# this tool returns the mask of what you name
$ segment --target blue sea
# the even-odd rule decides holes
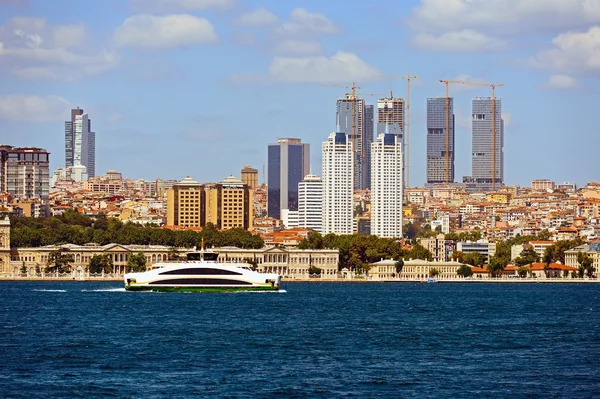
[[[225,398],[481,398],[600,398],[600,284],[479,284],[345,283],[284,283],[282,292],[214,293],[145,293],[125,292],[119,283],[0,282],[0,398],[190,398],[194,397]]]

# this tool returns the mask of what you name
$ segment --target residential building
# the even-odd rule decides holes
[[[258,170],[254,168],[253,169],[250,165],[246,165],[241,171],[241,181],[251,189],[254,190],[258,187]]]
[[[543,191],[550,190],[554,190],[554,189],[556,185],[554,181],[547,179],[540,179],[536,180],[531,181],[531,188],[534,190]]]
[[[353,234],[353,207],[354,163],[355,159],[351,137],[343,132],[332,132],[329,136],[327,141],[323,142],[322,147],[323,202],[323,224],[322,233]]]
[[[373,140],[374,118],[374,109],[373,105],[366,105],[364,99],[359,99],[348,93],[345,98],[338,99],[336,105],[336,113],[338,128],[338,132],[345,133],[353,144],[354,156],[354,189],[364,189],[370,187],[370,145]]]
[[[296,228],[299,227],[299,211],[292,211],[288,209],[282,209],[281,212],[281,220],[283,224],[286,229]]]
[[[403,216],[403,179],[402,172],[403,154],[401,137],[388,133],[380,133],[375,142],[371,144],[372,167],[371,186],[371,233],[380,237],[393,238],[402,238]]]
[[[298,184],[310,170],[310,145],[301,143],[301,139],[295,138],[278,138],[277,143],[268,145],[268,207],[267,211],[269,216],[280,219],[281,215],[281,209],[298,210]]]
[[[323,222],[323,182],[320,177],[312,174],[310,174],[305,176],[303,180],[298,184],[298,226],[302,228],[314,230],[322,234]]]
[[[449,260],[450,253],[452,252],[452,247],[450,242],[445,239],[445,234],[438,234],[437,236],[429,238],[423,238],[419,239],[419,243],[431,253],[434,261],[439,262],[445,262]]]
[[[218,184],[208,185],[205,186],[205,219],[206,223],[213,223],[219,229],[243,228],[247,230],[252,228],[254,219],[253,198],[253,191],[248,188],[243,182],[235,177],[231,175]]]
[[[120,193],[128,189],[127,181],[122,178],[122,174],[112,169],[102,176],[88,178],[83,184],[83,189],[95,192],[100,192],[110,194]]]
[[[95,133],[91,131],[91,121],[86,113],[80,107],[71,110],[71,120],[65,122],[65,167],[71,167],[77,165],[82,165],[86,167],[88,177],[95,177]]]
[[[500,98],[495,98],[494,105],[494,112],[492,109],[492,98],[488,97],[478,97],[472,100],[472,178],[475,184],[482,190],[488,191],[492,190],[492,172],[494,175],[494,182],[495,188],[502,186],[504,182],[504,155],[503,151],[504,141],[504,128],[502,116],[502,104]],[[492,136],[492,124],[494,124],[494,133]],[[495,119],[491,116],[495,113]]]
[[[430,187],[434,185],[451,183],[455,181],[455,117],[453,113],[453,98],[427,98],[427,170],[426,185]]]
[[[206,198],[204,191],[204,186],[188,176],[175,184],[167,192],[167,226],[193,227],[200,228],[206,224],[205,204]]]
[[[0,192],[4,192],[12,196],[16,199],[32,199],[47,200],[49,196],[50,179],[49,164],[49,153],[45,149],[33,147],[25,147],[19,148],[6,145],[0,145]]]

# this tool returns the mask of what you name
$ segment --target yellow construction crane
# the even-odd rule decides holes
[[[405,168],[406,173],[405,174],[406,187],[410,187],[410,83],[411,79],[418,79],[418,76],[408,74],[407,75],[401,76],[384,76],[378,75],[373,77],[382,78],[388,78],[407,79],[407,98],[406,107],[407,109],[405,121],[405,133],[406,137],[405,152],[406,161]]]
[[[492,191],[495,191],[495,157],[496,153],[495,136],[495,87],[499,87],[504,86],[504,84],[486,83],[480,82],[476,82],[452,80],[441,80],[439,81],[446,84],[446,132],[447,130],[446,139],[446,176],[447,174],[446,182],[448,185],[448,100],[448,83],[454,83],[470,85],[481,86],[487,86],[492,88],[492,94],[491,98],[492,104],[492,133],[491,131],[492,140]]]

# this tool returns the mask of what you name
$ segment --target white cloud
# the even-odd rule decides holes
[[[438,35],[426,33],[418,33],[412,39],[412,44],[416,47],[421,49],[434,51],[456,53],[471,53],[492,52],[501,50],[505,48],[505,44],[502,40],[490,37],[478,32],[471,30],[463,30],[459,31],[450,31]]]
[[[508,35],[524,33],[556,33],[570,29],[578,29],[600,21],[600,0],[594,0],[422,0],[421,4],[414,9],[407,20],[408,25],[416,31],[437,33],[470,29],[498,35]]]
[[[194,16],[187,14],[177,14],[160,17],[144,14],[139,14],[131,17],[125,20],[123,24],[115,30],[114,37],[115,44],[119,47],[125,47],[153,49],[184,46],[189,45],[213,43],[217,40],[217,35],[212,24],[204,18]]]
[[[321,53],[322,49],[321,45],[317,42],[313,41],[291,40],[286,40],[278,43],[275,47],[275,52],[279,54],[302,55],[312,55]]]
[[[183,10],[194,11],[210,9],[230,9],[234,4],[234,0],[131,0],[131,4],[137,9],[149,12],[166,12],[176,10]]]
[[[263,7],[254,11],[244,14],[238,18],[236,22],[238,25],[247,26],[257,27],[266,26],[270,26],[278,23],[278,17]]]
[[[552,69],[556,71],[579,75],[598,75],[600,72],[600,53],[597,48],[600,48],[600,26],[591,27],[587,32],[570,32],[559,35],[552,40],[554,47],[548,50],[541,51],[529,61],[529,64],[535,67]]]
[[[579,87],[576,79],[567,75],[557,74],[550,76],[548,81],[542,87],[547,89],[566,90],[575,89]]]
[[[76,80],[81,77],[102,72],[114,67],[118,62],[117,55],[109,51],[102,51],[85,45],[87,40],[86,28],[83,24],[69,25],[50,25],[42,18],[14,17],[0,27],[0,64],[3,68],[22,78]]]
[[[28,95],[21,95],[17,94],[13,95],[0,96],[0,119],[3,119],[15,122],[21,122],[26,119],[29,122],[38,122],[61,121],[68,117],[68,113],[72,103],[62,97],[53,95],[46,96]]]
[[[290,21],[284,23],[277,29],[277,33],[285,35],[294,36],[320,35],[329,34],[336,34],[340,31],[336,24],[335,24],[322,14],[310,12],[302,8],[296,8],[291,12]]]
[[[380,74],[377,69],[362,60],[354,54],[340,51],[330,58],[324,56],[300,57],[295,58],[289,57],[275,57],[269,68],[269,76],[270,80],[281,82],[300,83],[333,83],[372,80],[374,75]]]

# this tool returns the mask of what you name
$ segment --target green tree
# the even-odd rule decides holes
[[[400,274],[402,271],[404,265],[404,261],[403,259],[399,259],[399,260],[395,262],[395,266],[396,274]]]
[[[142,272],[146,270],[146,258],[144,254],[141,251],[134,255],[130,255],[128,259],[127,266],[128,270],[132,272]]]
[[[522,266],[517,269],[517,271],[518,275],[523,278],[526,277],[529,270],[529,268],[525,266]]]
[[[67,249],[60,248],[50,253],[48,259],[48,264],[45,272],[57,272],[62,273],[69,272],[71,269],[70,263],[74,262],[74,258],[73,254],[69,253]]]
[[[430,271],[430,275],[431,277],[435,277],[439,275],[440,273],[438,269],[436,268],[432,268]]]
[[[539,232],[536,237],[538,241],[547,241],[551,240],[553,234],[546,229],[544,229]]]
[[[313,265],[312,264],[309,268],[309,275],[318,275],[320,276],[322,271],[321,269]]]
[[[459,276],[466,277],[464,278],[469,277],[473,275],[473,273],[472,268],[465,264],[463,264],[457,269],[457,273]]]
[[[536,251],[532,248],[527,248],[522,250],[519,256],[514,261],[516,265],[521,266],[522,266],[538,262],[539,261],[539,257]]]
[[[90,259],[88,267],[90,273],[99,274],[103,272],[106,273],[112,273],[113,269],[113,261],[111,257],[107,254],[101,255],[95,255]]]
[[[477,252],[464,253],[462,261],[467,264],[469,265],[476,266],[481,266],[484,264],[485,258],[481,253]]]
[[[425,248],[420,244],[415,244],[409,252],[407,256],[411,259],[421,259],[430,261],[434,258],[433,257],[430,251]]]
[[[355,207],[354,212],[355,216],[359,217],[363,215],[364,211],[360,203]]]
[[[306,239],[302,240],[299,244],[299,249],[322,249],[324,244],[322,235],[320,233],[316,232],[310,232],[307,237]]]
[[[462,251],[458,251],[456,250],[452,252],[451,259],[454,261],[461,263],[465,263],[464,260],[464,254]]]
[[[593,266],[593,261],[591,257],[586,253],[578,250],[577,255],[577,261],[579,265],[578,267],[579,271],[579,277],[582,278],[586,275],[589,277],[592,277],[595,270]]]
[[[100,212],[96,217],[96,218],[93,225],[94,229],[101,230],[107,230],[108,228],[108,219],[105,213]]]
[[[22,263],[21,269],[20,267],[20,272],[22,275],[26,275],[27,273],[27,268],[24,260]]]
[[[489,261],[487,268],[487,269],[490,273],[491,278],[492,277],[497,277],[501,276],[503,272],[506,265],[506,263],[504,263],[505,259],[496,257],[497,256],[492,256]]]

